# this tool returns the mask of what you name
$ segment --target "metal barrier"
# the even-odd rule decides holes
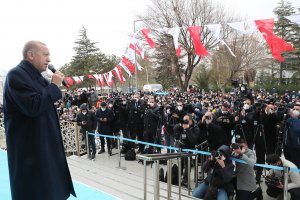
[[[154,182],[155,180],[154,189],[154,198],[155,200],[159,200],[159,161],[162,160],[167,160],[167,181],[168,195],[168,199],[171,199],[171,190],[172,192],[171,182],[172,172],[171,174],[172,164],[172,159],[178,159],[178,181],[179,185],[178,187],[179,199],[181,199],[181,158],[187,158],[188,160],[188,178],[188,195],[190,195],[190,158],[196,154],[193,154],[181,152],[177,153],[155,154],[145,154],[137,155],[137,158],[143,160],[144,166],[144,200],[148,199],[147,198],[147,161],[153,161],[154,163]]]

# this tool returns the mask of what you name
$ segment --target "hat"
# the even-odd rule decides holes
[[[83,110],[87,110],[87,105],[88,104],[84,103],[82,105],[81,103],[80,109]]]
[[[104,102],[101,102],[101,107],[106,107],[108,105]]]

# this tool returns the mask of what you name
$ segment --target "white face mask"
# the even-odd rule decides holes
[[[247,149],[243,148],[241,149],[241,153],[243,153],[244,154],[246,150]]]
[[[86,115],[88,113],[85,111],[81,113],[84,115]]]
[[[222,159],[223,161],[227,159],[226,158],[223,154],[221,157],[221,161]]]
[[[222,111],[222,114],[227,114],[229,112],[227,111]]]
[[[126,101],[123,101],[122,104],[125,105],[126,105]]]
[[[109,104],[108,107],[111,108],[114,106],[111,104]]]
[[[181,106],[179,106],[177,107],[180,112],[183,108],[182,106]]]
[[[297,110],[293,110],[292,114],[293,116],[293,118],[298,118],[300,114],[300,112]]]
[[[249,110],[250,109],[250,105],[248,104],[246,104],[243,106],[244,110]]]
[[[154,103],[149,103],[150,107],[153,107],[154,105]]]
[[[105,111],[107,109],[105,108],[101,108],[102,111]]]
[[[166,113],[167,111],[167,115],[168,114],[172,113],[170,111],[170,109],[167,109]]]

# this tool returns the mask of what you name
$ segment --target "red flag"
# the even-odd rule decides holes
[[[77,76],[74,76],[73,79],[75,80],[76,84],[80,84],[83,80],[82,81],[81,77]]]
[[[135,66],[128,58],[124,57],[122,59],[122,63],[127,66],[129,70],[133,73],[136,73]]]
[[[70,77],[65,77],[64,80],[69,84],[67,85],[71,85],[71,87],[74,83],[73,79]]]
[[[144,51],[140,46],[139,48],[138,44],[134,45],[133,43],[130,43],[129,48],[133,50],[136,50],[134,51],[144,59]]]
[[[150,29],[145,28],[141,30],[142,33],[150,46],[152,48],[156,47],[158,45],[149,37]]]
[[[122,72],[122,68],[118,65],[112,70],[114,71],[112,71],[114,75],[118,77],[121,82],[121,84],[124,84],[125,79],[124,78]]]
[[[190,26],[192,27],[188,27],[188,30],[192,38],[194,45],[196,53],[202,57],[208,56],[209,54],[203,45],[201,41],[200,30],[200,26]]]
[[[261,33],[268,44],[271,50],[272,54],[273,57],[278,60],[282,62],[284,61],[284,57],[281,56],[282,51],[283,52],[290,51],[294,51],[295,49],[288,43],[273,33],[274,24],[274,20],[273,18],[271,19],[259,20],[255,20],[255,23],[258,29]]]
[[[87,75],[88,78],[92,79],[96,78],[92,75],[91,74]]]

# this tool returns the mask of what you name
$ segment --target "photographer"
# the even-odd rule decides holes
[[[230,108],[230,105],[227,103],[223,103],[221,109],[221,111],[216,113],[216,117],[215,117],[218,124],[221,126],[225,133],[227,139],[225,144],[229,146],[231,143],[231,130],[234,129],[234,124],[235,126],[234,120],[234,116],[229,112]]]
[[[251,106],[252,104],[250,99],[246,99],[243,103],[243,107],[238,116],[235,116],[235,120],[236,124],[235,133],[236,137],[237,135],[241,136],[239,137],[245,139],[250,149],[252,149],[254,140],[255,128],[254,121],[256,120],[256,116],[255,112]]]
[[[267,191],[266,191],[268,195],[274,198],[281,199],[283,198],[283,187],[284,189],[283,180],[284,182],[283,177],[284,176],[283,171],[275,170],[271,170],[271,174],[270,175],[266,177]],[[300,176],[299,172],[296,172],[289,170],[288,175],[288,191],[291,195],[291,200],[296,200],[300,199]],[[285,167],[292,168],[297,168],[295,164],[286,159],[275,154],[271,154],[267,156],[266,160],[268,164],[275,166]]]
[[[166,107],[166,112],[164,116],[164,133],[166,144],[166,146],[174,146],[175,144],[175,139],[174,126],[178,124],[179,124],[179,119],[177,114],[176,116],[175,110],[173,107],[169,106]],[[171,152],[170,149],[167,149],[168,154],[169,153]]]
[[[82,133],[83,137],[89,145],[88,145],[92,150],[92,154],[90,154],[90,149],[87,149],[88,155],[90,159],[94,159],[95,157],[96,152],[95,137],[94,135],[88,135],[88,141],[86,137],[86,132],[95,132],[97,124],[97,120],[95,116],[94,112],[88,111],[87,104],[85,103],[80,106],[80,109],[82,111],[78,114],[76,120],[78,125],[81,126],[80,132]]]
[[[250,149],[249,149],[247,144],[245,140],[243,139],[237,139],[236,142],[231,145],[232,153],[233,156],[246,162],[246,164],[236,162],[237,187],[236,200],[251,200],[257,198],[257,200],[262,198],[262,192],[260,188],[257,189],[256,186],[255,173],[253,168],[256,161],[256,156],[254,152]]]
[[[228,141],[227,136],[225,132],[219,124],[215,121],[214,122],[213,113],[208,111],[205,114],[202,118],[201,122],[199,124],[200,129],[201,133],[205,133],[205,137],[207,138],[208,145],[210,150],[217,150],[217,148],[224,144]]]
[[[183,122],[182,124],[178,124],[174,127],[174,131],[176,140],[176,144],[175,146],[179,148],[190,149],[194,149],[196,144],[198,140],[199,142],[200,132],[199,127],[194,125],[196,124],[194,123],[191,115],[185,115],[183,118]],[[182,169],[184,173],[183,174],[182,184],[186,186],[187,185],[188,169],[187,170],[188,163],[188,159],[184,158]]]
[[[216,151],[212,151],[211,154],[212,155],[204,164],[204,169],[208,174],[207,178],[199,185],[195,188],[192,194],[193,197],[202,198],[205,200],[210,200],[214,199],[221,200],[229,200],[228,196],[232,195],[234,191],[233,185],[231,181],[233,174],[234,166],[229,158],[230,158],[230,150],[229,146],[223,145]]]
[[[300,168],[300,158],[299,154],[300,150],[300,102],[296,102],[293,109],[290,112],[290,116],[291,116],[287,121],[285,134],[284,139],[284,152],[285,158],[290,160],[292,162],[299,168]]]

